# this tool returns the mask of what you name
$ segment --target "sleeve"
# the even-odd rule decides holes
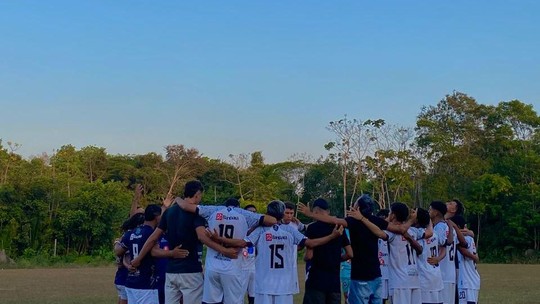
[[[162,215],[160,221],[158,225],[158,229],[159,228],[163,231],[167,231],[167,226],[168,228],[167,222],[168,214],[170,209],[167,209]]]
[[[371,215],[368,219],[374,224],[377,226],[382,230],[387,230],[388,226],[388,222],[385,220],[376,216]]]
[[[344,247],[349,246],[350,244],[350,242],[346,234],[344,233],[341,237],[341,246]]]
[[[314,231],[312,230],[314,230],[314,226],[312,225],[308,225],[307,228],[305,235],[308,238],[313,238]]]
[[[197,208],[197,215],[201,216],[202,217],[206,220],[208,220],[213,213],[223,208],[226,208],[223,206],[213,206],[199,205]]]
[[[290,229],[290,231],[289,231],[293,236],[293,240],[295,245],[303,246],[303,244],[307,238],[307,237],[300,232],[296,229]]]
[[[442,224],[437,224],[434,228],[434,232],[436,233],[438,241],[438,245],[440,246],[444,246],[445,245],[448,232],[448,227],[445,222]]]
[[[396,234],[389,231],[385,231],[387,230],[383,231],[387,234],[388,238],[387,242],[389,243],[393,242],[394,238],[395,240]]]
[[[130,242],[129,237],[130,239],[131,231],[128,231],[124,233],[119,244],[121,247],[127,250],[128,250]]]
[[[409,234],[416,240],[420,240],[424,238],[425,233],[425,229],[423,228],[418,228],[413,227],[409,228]]]
[[[250,234],[244,239],[247,243],[250,243],[256,246],[259,240],[264,228],[262,227],[258,227]]]
[[[348,228],[350,228],[350,227],[355,225],[357,220],[351,217],[345,217],[345,220],[347,223]]]
[[[195,229],[201,226],[205,227],[207,226],[207,222],[206,221],[203,217],[199,216],[195,216],[194,220],[193,221],[193,228]]]
[[[237,211],[245,217],[248,227],[250,227],[257,226],[262,224],[264,220],[264,215],[257,213],[251,212],[237,207]]]

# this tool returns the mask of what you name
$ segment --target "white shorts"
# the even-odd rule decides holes
[[[390,294],[389,287],[389,280],[387,279],[382,279],[381,286],[381,298],[384,299],[388,299]]]
[[[255,296],[254,303],[261,304],[293,304],[293,296],[292,294],[288,295],[272,295],[262,294],[256,293]]]
[[[442,292],[442,290],[436,291],[426,291],[422,290],[421,293],[422,304],[423,303],[443,303]]]
[[[119,299],[123,300],[127,300],[127,295],[126,290],[124,285],[116,285],[115,284]]]
[[[249,297],[254,297],[255,295],[254,287],[255,283],[255,271],[253,270],[244,270],[244,283],[245,289],[243,290],[246,290]]]
[[[462,304],[466,304],[470,302],[478,303],[478,300],[479,290],[473,289],[466,289],[460,288],[458,289],[459,303]]]
[[[197,273],[166,273],[165,292],[165,304],[178,304],[183,297],[184,303],[202,303],[203,279],[203,274],[199,272]]]
[[[455,303],[455,288],[456,284],[454,283],[450,283],[444,282],[443,285],[442,297],[443,303],[451,303],[451,304]]]
[[[241,271],[236,274],[226,274],[220,273],[206,269],[205,272],[202,302],[213,303],[234,304],[242,303],[243,301],[246,289],[245,280],[245,276]],[[191,303],[190,301],[185,303]]]
[[[158,291],[157,289],[139,289],[127,288],[126,286],[125,291],[126,289],[128,303],[133,304],[159,304],[159,300]]]
[[[411,289],[409,288],[393,288],[392,291],[391,299],[391,303],[397,304],[408,303],[414,304],[418,304],[422,303],[421,295],[421,291],[420,288]]]

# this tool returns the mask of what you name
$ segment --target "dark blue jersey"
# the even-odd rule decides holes
[[[142,260],[138,268],[133,272],[129,272],[127,277],[125,286],[128,288],[139,289],[157,289],[155,267],[155,261],[151,254],[147,254]],[[125,235],[122,240],[122,244],[126,248],[127,253],[131,260],[138,256],[139,252],[142,248],[147,240],[154,230],[151,226],[145,225],[136,228],[129,234]]]
[[[164,287],[165,282],[166,270],[168,262],[168,258],[157,258],[156,261],[156,273],[158,278],[159,286],[163,285]],[[166,237],[166,235],[163,235],[160,240],[159,243],[159,248],[165,250],[170,250],[169,245],[169,243]]]

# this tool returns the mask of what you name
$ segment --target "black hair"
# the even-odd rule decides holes
[[[456,215],[463,215],[464,213],[464,207],[463,203],[460,200],[456,199],[451,200],[456,203],[457,207],[456,211]]]
[[[372,199],[369,194],[364,194],[358,198],[355,203],[355,204],[359,209],[362,215],[364,216],[368,216],[372,215],[374,208],[374,203]]]
[[[247,210],[250,208],[255,208],[253,209],[257,210],[256,206],[252,204],[250,204],[246,206],[245,205],[244,209]]]
[[[389,216],[390,210],[388,209],[382,209],[378,211],[376,215],[378,217],[382,217],[387,218]]]
[[[418,208],[417,211],[417,217],[418,225],[423,228],[425,228],[429,225],[430,219],[429,212],[426,210],[422,208]]]
[[[459,215],[456,215],[449,219],[452,221],[461,229],[464,229],[466,222],[465,218],[463,216]]]
[[[131,230],[143,224],[145,217],[143,213],[135,213],[134,215],[129,218],[125,221],[123,223],[121,227],[121,228],[124,232],[130,230]]]
[[[274,200],[269,203],[267,207],[267,214],[274,217],[279,221],[283,218],[285,209],[285,204],[282,202],[278,200]]]
[[[191,198],[195,196],[195,194],[199,191],[204,192],[204,188],[201,182],[197,180],[193,180],[186,183],[184,189],[184,198]]]
[[[399,202],[394,202],[396,203],[392,203],[390,207],[391,213],[395,215],[397,220],[397,221],[402,222],[406,221],[409,215],[409,210],[408,206],[404,204]]]
[[[288,209],[290,209],[295,210],[296,206],[293,203],[289,202],[285,202],[284,205],[285,203],[285,208]]]
[[[441,201],[432,201],[430,205],[431,208],[440,212],[443,217],[447,212],[447,207],[445,203]]]
[[[152,205],[148,205],[145,210],[144,217],[145,221],[151,221],[155,219],[156,217],[161,215],[161,207],[155,204],[150,204]]]
[[[225,206],[230,207],[239,207],[240,205],[240,203],[238,199],[234,198],[228,198],[224,203]]]

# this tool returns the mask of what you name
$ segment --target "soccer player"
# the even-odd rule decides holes
[[[152,256],[146,256],[141,261],[139,267],[134,271],[130,271],[127,277],[125,286],[128,300],[128,303],[159,304],[156,276],[154,272],[155,262]],[[121,245],[130,260],[137,258],[140,250],[153,232],[159,221],[161,216],[161,207],[154,205],[150,205],[146,207],[144,215],[145,219],[143,225],[136,228],[129,234],[126,234],[121,241]]]
[[[200,216],[183,210],[177,203],[173,203],[164,213],[158,227],[148,239],[137,258],[130,263],[136,268],[143,257],[150,252],[164,232],[166,233],[170,248],[180,248],[190,251],[186,258],[175,257],[172,249],[167,265],[165,289],[165,304],[176,304],[183,298],[184,303],[202,303],[203,280],[202,265],[201,260],[203,243],[213,249],[230,258],[237,258],[237,251],[233,248],[226,248],[210,239],[206,232],[206,221]],[[184,202],[196,206],[201,200],[204,189],[202,184],[195,179],[185,184],[183,196]]]
[[[421,304],[421,294],[420,285],[416,263],[417,256],[423,252],[421,245],[415,240],[422,237],[415,228],[410,227],[407,232],[401,235],[386,231],[389,250],[389,278],[390,298],[392,303],[401,304]],[[409,208],[403,203],[396,202],[391,204],[389,218],[389,222],[400,225],[406,222],[409,216]]]
[[[341,261],[350,259],[353,255],[349,240],[345,234],[339,238],[333,239],[328,243],[312,249],[307,247],[306,252],[306,256],[311,262],[310,270],[305,285],[305,292],[303,300],[303,304],[341,304],[340,279],[340,265]],[[334,228],[331,224],[315,221],[307,226],[306,237],[313,239],[327,236],[333,233]],[[328,205],[327,201],[321,198],[317,198],[313,203],[313,212],[329,214]],[[344,256],[341,253],[343,248],[345,252]]]
[[[379,258],[381,274],[382,284],[381,292],[381,296],[383,303],[387,302],[389,295],[389,277],[388,266],[389,260],[388,244],[386,240],[379,238],[378,241]],[[382,209],[375,215],[381,219],[388,220],[390,210],[386,209]]]
[[[459,259],[460,266],[458,282],[458,288],[459,304],[474,304],[478,303],[478,298],[480,286],[480,276],[477,270],[476,264],[479,260],[476,250],[474,239],[470,236],[466,235],[465,237],[468,247],[459,247],[458,259]],[[455,215],[452,219],[460,229],[465,229],[465,219],[459,215]]]
[[[418,269],[420,282],[422,303],[443,303],[442,295],[443,285],[442,276],[438,261],[444,257],[439,254],[439,248],[445,248],[446,239],[439,238],[438,234],[434,233],[431,237],[422,239],[419,241],[423,248],[423,251],[417,260]],[[425,230],[428,226],[432,225],[429,212],[423,208],[418,208],[417,213],[417,222],[416,227]]]
[[[250,246],[245,247],[242,252],[243,260],[242,268],[243,270],[246,282],[246,288],[248,299],[248,304],[254,304],[254,300],[255,294],[254,290],[255,270],[255,265],[256,251],[254,246],[251,243]],[[257,211],[256,206],[251,204],[244,207],[245,210],[256,213]],[[253,229],[257,227],[252,227],[248,232],[248,236],[253,230]]]
[[[224,256],[212,248],[208,248],[205,261],[205,270],[203,294],[203,302],[208,303],[238,304],[243,302],[246,286],[245,276],[242,269],[243,257],[240,249],[235,259]],[[238,200],[234,198],[230,198],[225,201],[224,206],[197,206],[188,204],[177,198],[177,202],[182,209],[199,215],[208,221],[208,229],[213,232],[216,231],[219,237],[231,239],[244,239],[250,227],[256,226],[262,224],[270,226],[276,224],[277,220],[271,216],[258,214],[242,209]]]
[[[405,233],[415,220],[415,212],[406,224],[397,226],[373,215],[374,203],[368,194],[359,197],[345,219],[338,218],[324,214],[315,214],[310,211],[309,207],[301,203],[298,206],[299,212],[318,221],[349,227],[351,245],[354,255],[351,261],[351,282],[349,288],[349,303],[353,304],[360,303],[369,303],[378,304],[382,303],[381,296],[381,291],[382,283],[381,278],[380,263],[378,255],[378,238],[387,238],[383,230],[387,230],[398,233]]]
[[[260,304],[293,304],[293,294],[300,292],[297,283],[297,272],[292,262],[298,258],[294,254],[296,246],[304,247],[302,246],[314,247],[326,244],[334,238],[339,237],[343,231],[342,227],[336,227],[331,235],[316,239],[308,239],[296,229],[280,223],[270,227],[260,226],[253,231],[245,240],[231,239],[215,236],[221,241],[231,246],[242,247],[252,244],[256,247],[257,252],[256,261],[255,292],[255,303]],[[284,203],[280,201],[271,201],[267,207],[267,215],[272,216],[279,220],[283,218],[285,207]]]

